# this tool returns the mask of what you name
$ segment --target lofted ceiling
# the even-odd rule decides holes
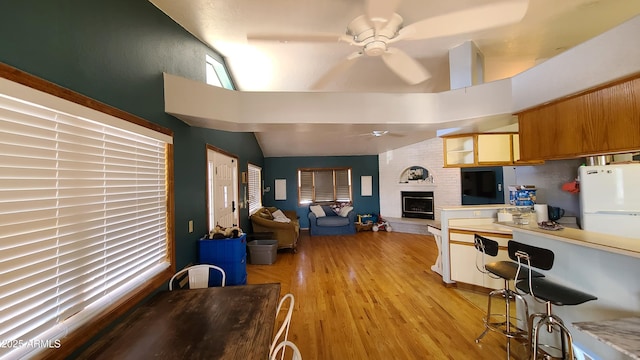
[[[370,4],[385,4],[402,16],[405,28],[423,20],[485,6],[508,3],[522,3],[524,0],[325,0],[321,1],[303,0],[193,0],[187,1],[149,0],[157,7],[189,32],[221,54],[225,59],[239,90],[261,92],[310,92],[387,93],[436,93],[449,90],[449,50],[469,40],[475,43],[484,57],[484,81],[489,82],[511,77],[596,36],[640,14],[640,1],[618,0],[530,0],[522,19],[514,23],[495,27],[488,26],[509,14],[491,17],[480,30],[420,40],[403,40],[391,44],[430,72],[430,78],[417,84],[407,84],[377,56],[362,56],[351,62],[349,67],[329,78],[323,77],[361,47],[342,41],[327,42],[325,34],[343,35],[351,20],[366,13]],[[288,128],[276,127],[255,132],[265,156],[377,154],[434,137],[439,128],[456,126],[473,131],[507,130],[514,119],[465,121],[457,124],[417,126],[401,119],[393,119],[393,123],[379,122],[368,124],[333,124],[311,123]],[[386,130],[388,134],[378,137],[367,135],[373,130]],[[217,128],[213,120],[210,125],[199,121],[198,126]],[[446,22],[438,27],[446,30],[449,26]],[[319,37],[322,41],[310,41]]]

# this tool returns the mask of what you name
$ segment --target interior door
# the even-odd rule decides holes
[[[229,227],[236,226],[239,222],[239,213],[237,208],[238,200],[238,163],[237,158],[213,149],[209,148],[207,152],[208,164],[208,198],[209,220],[209,229],[213,229],[217,224],[223,227]]]

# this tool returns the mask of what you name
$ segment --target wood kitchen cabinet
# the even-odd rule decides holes
[[[449,248],[451,279],[457,282],[490,289],[498,289],[504,287],[504,280],[500,278],[497,279],[487,274],[482,273],[476,266],[483,268],[482,255],[474,246],[474,232],[463,230],[449,229]],[[508,255],[507,246],[508,241],[512,238],[512,235],[483,232],[475,232],[480,235],[498,242],[500,247],[497,257],[485,256],[485,263],[503,260],[510,260]]]
[[[640,150],[640,74],[636,76],[590,90],[518,113],[519,125],[521,159],[526,161],[537,160],[565,159],[604,154],[631,152]]]
[[[445,167],[466,167],[489,166],[519,165],[524,163],[520,161],[520,155],[519,153],[520,145],[518,133],[483,133],[479,134],[469,134],[444,137],[444,145]],[[539,162],[525,162],[528,164],[541,163]]]

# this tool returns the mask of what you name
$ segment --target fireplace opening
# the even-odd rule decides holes
[[[401,191],[402,217],[412,218],[435,219],[434,214],[434,196],[432,192]]]

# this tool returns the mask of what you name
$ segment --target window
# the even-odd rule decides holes
[[[225,88],[230,90],[234,90],[235,88],[225,65],[221,62],[208,55],[205,56],[206,76],[206,82],[207,84]]]
[[[262,207],[262,189],[261,168],[255,165],[248,163],[248,174],[247,185],[249,214],[252,214],[258,210]]]
[[[171,270],[170,231],[167,224],[170,217],[168,179],[172,138],[168,133],[162,133],[26,87],[5,79],[0,80],[0,216],[0,339],[18,341],[25,346],[0,348],[0,357],[28,357],[47,348],[72,345],[60,340],[80,327],[88,325],[116,308],[114,304],[141,292],[141,288]]]
[[[299,204],[305,204],[319,202],[352,202],[351,173],[351,168],[328,168],[326,169],[298,169],[298,176]]]

